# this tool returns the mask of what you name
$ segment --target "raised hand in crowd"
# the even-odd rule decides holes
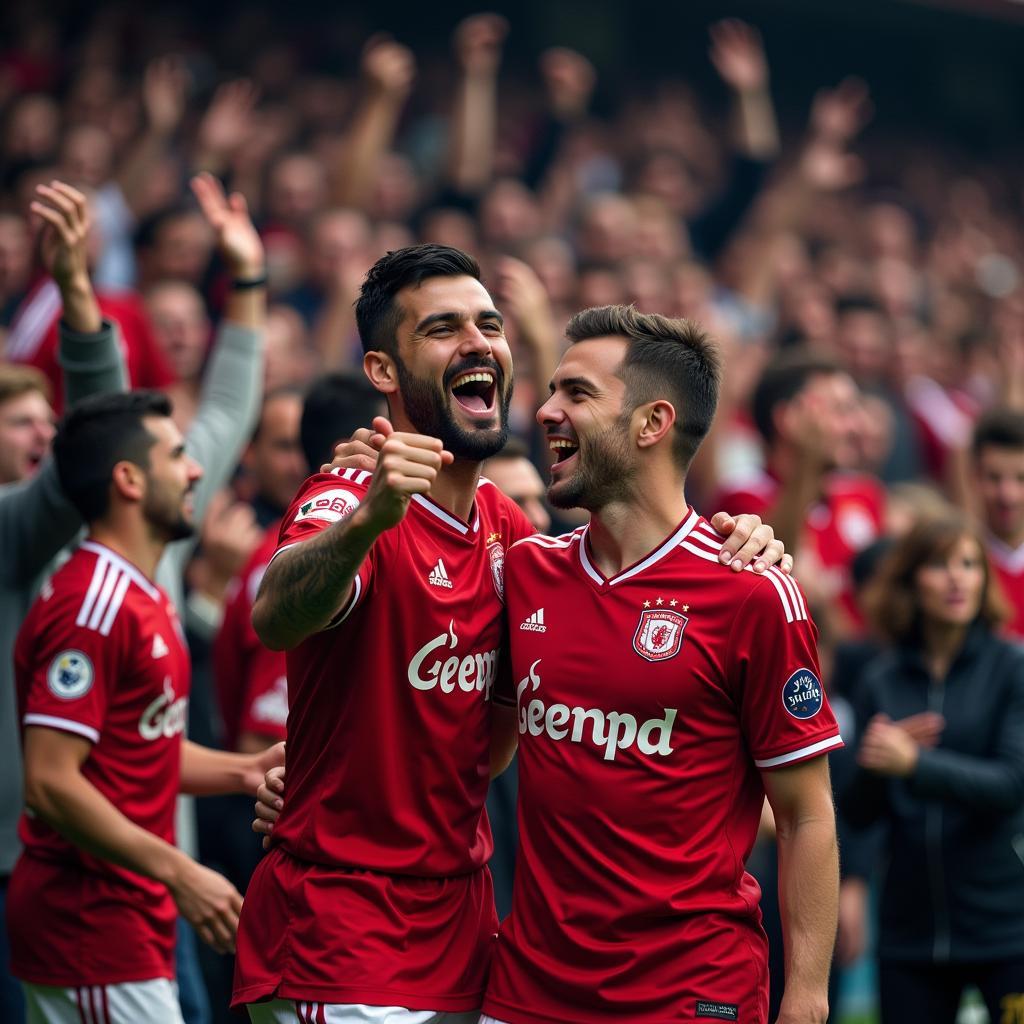
[[[597,73],[592,63],[580,53],[566,47],[553,47],[543,52],[539,59],[539,67],[545,89],[550,111],[560,120],[570,120],[580,118],[587,112],[597,81]]]
[[[230,582],[241,570],[263,536],[252,508],[248,503],[234,501],[229,491],[222,490],[212,497],[201,527],[201,555],[190,564],[189,575],[192,586],[214,601],[222,600]]]
[[[63,317],[68,327],[84,333],[93,333],[100,330],[102,319],[89,275],[88,252],[88,237],[92,224],[92,215],[85,194],[64,182],[53,180],[47,185],[37,185],[30,209],[31,216],[40,228],[39,249],[43,266],[54,279],[60,290],[63,303]]]
[[[167,56],[152,61],[145,69],[142,85],[142,98],[147,127],[151,131],[163,137],[170,136],[180,127],[186,111],[189,75],[182,59],[176,56]]]
[[[226,170],[234,156],[247,140],[252,132],[254,120],[253,116],[259,93],[255,85],[247,79],[236,79],[219,86],[199,124],[197,135],[197,145],[195,162],[198,169],[220,174]]]
[[[471,75],[497,75],[501,60],[503,44],[509,30],[508,21],[500,15],[493,13],[479,13],[465,18],[456,28],[453,39],[454,48],[464,73]]]
[[[837,146],[848,146],[864,129],[871,120],[874,110],[868,86],[862,79],[851,76],[844,79],[834,87],[821,89],[816,93],[812,103],[809,126],[811,135],[821,140],[830,142]]]

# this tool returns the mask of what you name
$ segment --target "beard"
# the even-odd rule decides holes
[[[191,537],[195,531],[195,525],[185,515],[182,505],[185,494],[171,492],[169,488],[161,488],[151,479],[142,504],[142,512],[147,523],[169,543]]]
[[[432,382],[413,376],[401,360],[395,359],[402,401],[406,414],[418,432],[424,435],[439,438],[446,449],[457,459],[474,462],[481,462],[500,452],[507,442],[509,431],[509,409],[512,391],[511,381],[505,386],[505,375],[495,360],[479,360],[452,368],[445,374],[439,389]],[[495,389],[498,426],[465,427],[456,421],[452,411],[452,401],[448,387],[451,381],[460,374],[472,369],[491,369],[495,375]]]
[[[546,495],[552,505],[560,509],[582,508],[592,512],[598,511],[614,502],[625,500],[630,493],[637,466],[635,458],[628,443],[624,422],[619,420],[614,429],[595,439],[586,441],[580,439],[577,470],[570,477],[550,484]]]

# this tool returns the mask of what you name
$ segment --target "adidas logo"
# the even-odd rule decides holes
[[[448,575],[444,565],[443,560],[439,558],[437,563],[428,576],[428,582],[432,585],[448,589],[452,589],[453,585]]]
[[[520,624],[520,630],[542,633],[546,632],[547,628],[544,621],[544,609],[541,607]]]
[[[158,633],[154,635],[151,654],[153,659],[158,659],[169,655],[169,648],[161,635]]]

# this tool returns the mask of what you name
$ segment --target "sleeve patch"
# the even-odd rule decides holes
[[[330,523],[335,523],[346,517],[360,505],[360,499],[350,491],[342,489],[330,489],[310,498],[301,504],[293,521],[297,523],[312,519],[316,519]]]
[[[77,650],[66,650],[55,656],[47,672],[47,681],[50,692],[59,699],[68,701],[77,699],[88,693],[94,683],[94,671],[92,663],[87,655]]]
[[[789,715],[800,720],[808,720],[816,716],[823,706],[823,687],[812,669],[802,668],[794,672],[785,683],[782,690],[783,706]]]

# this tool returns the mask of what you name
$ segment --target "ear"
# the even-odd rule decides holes
[[[663,400],[657,400],[637,407],[633,414],[634,427],[638,429],[636,440],[637,446],[643,449],[652,448],[661,442],[670,432],[676,421],[676,411],[670,402]]]
[[[136,502],[141,501],[145,493],[145,474],[139,466],[127,460],[123,460],[115,464],[112,474],[112,484],[117,494],[128,502]]]
[[[395,394],[398,390],[398,380],[397,369],[394,359],[383,351],[371,351],[364,354],[363,365],[364,371],[369,380],[378,391],[386,395]]]

